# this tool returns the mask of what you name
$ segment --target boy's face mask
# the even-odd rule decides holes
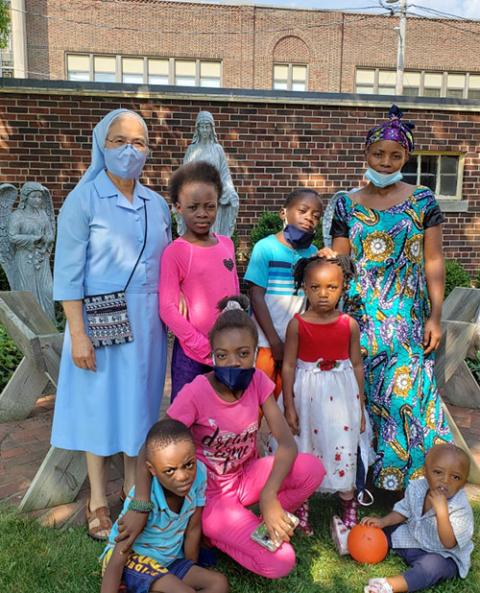
[[[284,236],[288,243],[295,249],[306,249],[310,247],[314,239],[315,235],[315,231],[306,231],[288,223],[285,218],[285,224],[283,230]]]

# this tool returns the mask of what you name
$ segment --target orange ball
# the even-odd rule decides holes
[[[380,528],[359,524],[353,527],[349,533],[347,542],[349,553],[357,562],[369,564],[375,564],[382,561],[386,556],[388,552],[388,541],[383,531]]]

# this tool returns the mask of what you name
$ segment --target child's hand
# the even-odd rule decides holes
[[[384,523],[383,518],[374,516],[368,516],[361,519],[361,524],[376,527],[381,529],[384,527]]]
[[[293,527],[287,515],[276,496],[266,496],[264,497],[262,492],[260,499],[260,510],[264,521],[268,531],[269,535],[273,542],[278,543],[283,541],[288,543],[293,533]]]
[[[270,345],[271,347],[272,356],[277,363],[281,363],[283,361],[284,351],[284,346],[283,342],[280,340],[277,342],[275,342]]]
[[[115,539],[116,543],[121,542],[120,551],[122,554],[127,553],[132,546],[138,536],[143,530],[147,522],[148,517],[148,513],[143,513],[129,510],[118,522],[118,529],[119,533]]]
[[[329,259],[333,259],[337,258],[338,254],[329,247],[324,247],[318,251],[317,254],[318,257],[323,257]]]
[[[444,491],[439,488],[433,490],[429,490],[429,492],[427,496],[427,500],[431,505],[437,515],[441,514],[446,512],[448,515],[448,504],[446,496]]]
[[[299,429],[299,425],[298,416],[296,410],[294,406],[290,406],[285,409],[285,417],[288,424],[291,430],[293,435],[300,435]]]
[[[183,293],[179,293],[179,301],[178,306],[180,315],[186,319],[188,319],[188,307],[187,302]]]

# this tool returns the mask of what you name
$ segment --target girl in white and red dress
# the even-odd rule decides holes
[[[313,454],[321,460],[326,470],[326,475],[319,490],[323,492],[339,492],[342,520],[349,529],[358,522],[357,509],[358,504],[354,496],[356,472],[357,451],[360,434],[365,429],[363,382],[363,371],[358,324],[354,319],[338,310],[337,305],[342,295],[346,278],[351,272],[348,258],[330,259],[315,256],[298,262],[294,271],[296,289],[303,288],[306,294],[308,305],[306,312],[293,318],[287,328],[284,358],[282,371],[284,407],[286,419],[296,439],[299,451]],[[304,528],[308,533],[308,508],[304,507],[302,517]]]

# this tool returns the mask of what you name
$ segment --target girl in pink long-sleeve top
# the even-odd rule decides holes
[[[239,282],[236,268],[233,242],[229,238],[209,232],[216,218],[219,197],[223,191],[219,174],[214,166],[206,162],[196,161],[181,167],[175,172],[170,181],[170,196],[186,227],[186,232],[167,247],[162,255],[159,288],[159,303],[160,317],[175,335],[171,368],[172,386],[171,399],[173,400],[180,389],[199,375],[211,370],[210,348],[208,334],[218,315],[217,302],[228,295],[239,293]],[[178,305],[183,294],[188,314],[183,316]]]

